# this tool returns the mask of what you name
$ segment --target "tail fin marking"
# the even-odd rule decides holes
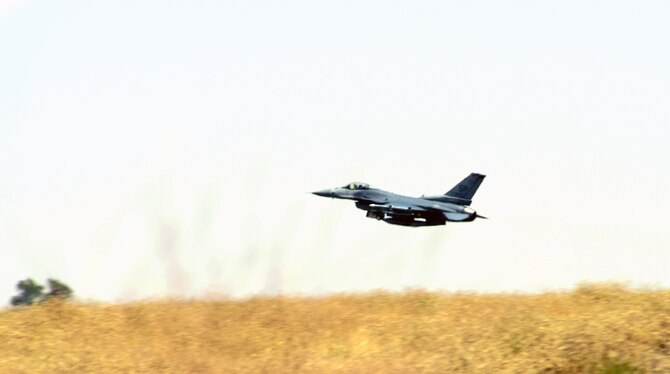
[[[481,174],[476,173],[472,173],[464,179],[445,194],[446,196],[450,197],[454,197],[459,199],[471,201],[474,195],[486,176]]]

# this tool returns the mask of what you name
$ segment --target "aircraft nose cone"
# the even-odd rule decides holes
[[[323,190],[312,192],[312,193],[318,196],[327,197],[332,197],[332,193],[331,190],[327,189],[324,190]]]

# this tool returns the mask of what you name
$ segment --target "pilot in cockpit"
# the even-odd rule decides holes
[[[364,183],[353,182],[348,185],[344,187],[350,190],[363,190],[368,189],[370,188],[368,184]]]

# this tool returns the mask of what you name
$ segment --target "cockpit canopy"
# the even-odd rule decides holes
[[[343,188],[351,190],[366,190],[371,188],[369,184],[358,182],[353,182],[341,187]]]

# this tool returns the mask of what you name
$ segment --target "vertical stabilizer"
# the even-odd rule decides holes
[[[446,196],[455,198],[466,201],[465,205],[470,205],[472,199],[477,190],[483,181],[485,175],[480,174],[476,173],[472,173],[464,179],[445,194]]]

